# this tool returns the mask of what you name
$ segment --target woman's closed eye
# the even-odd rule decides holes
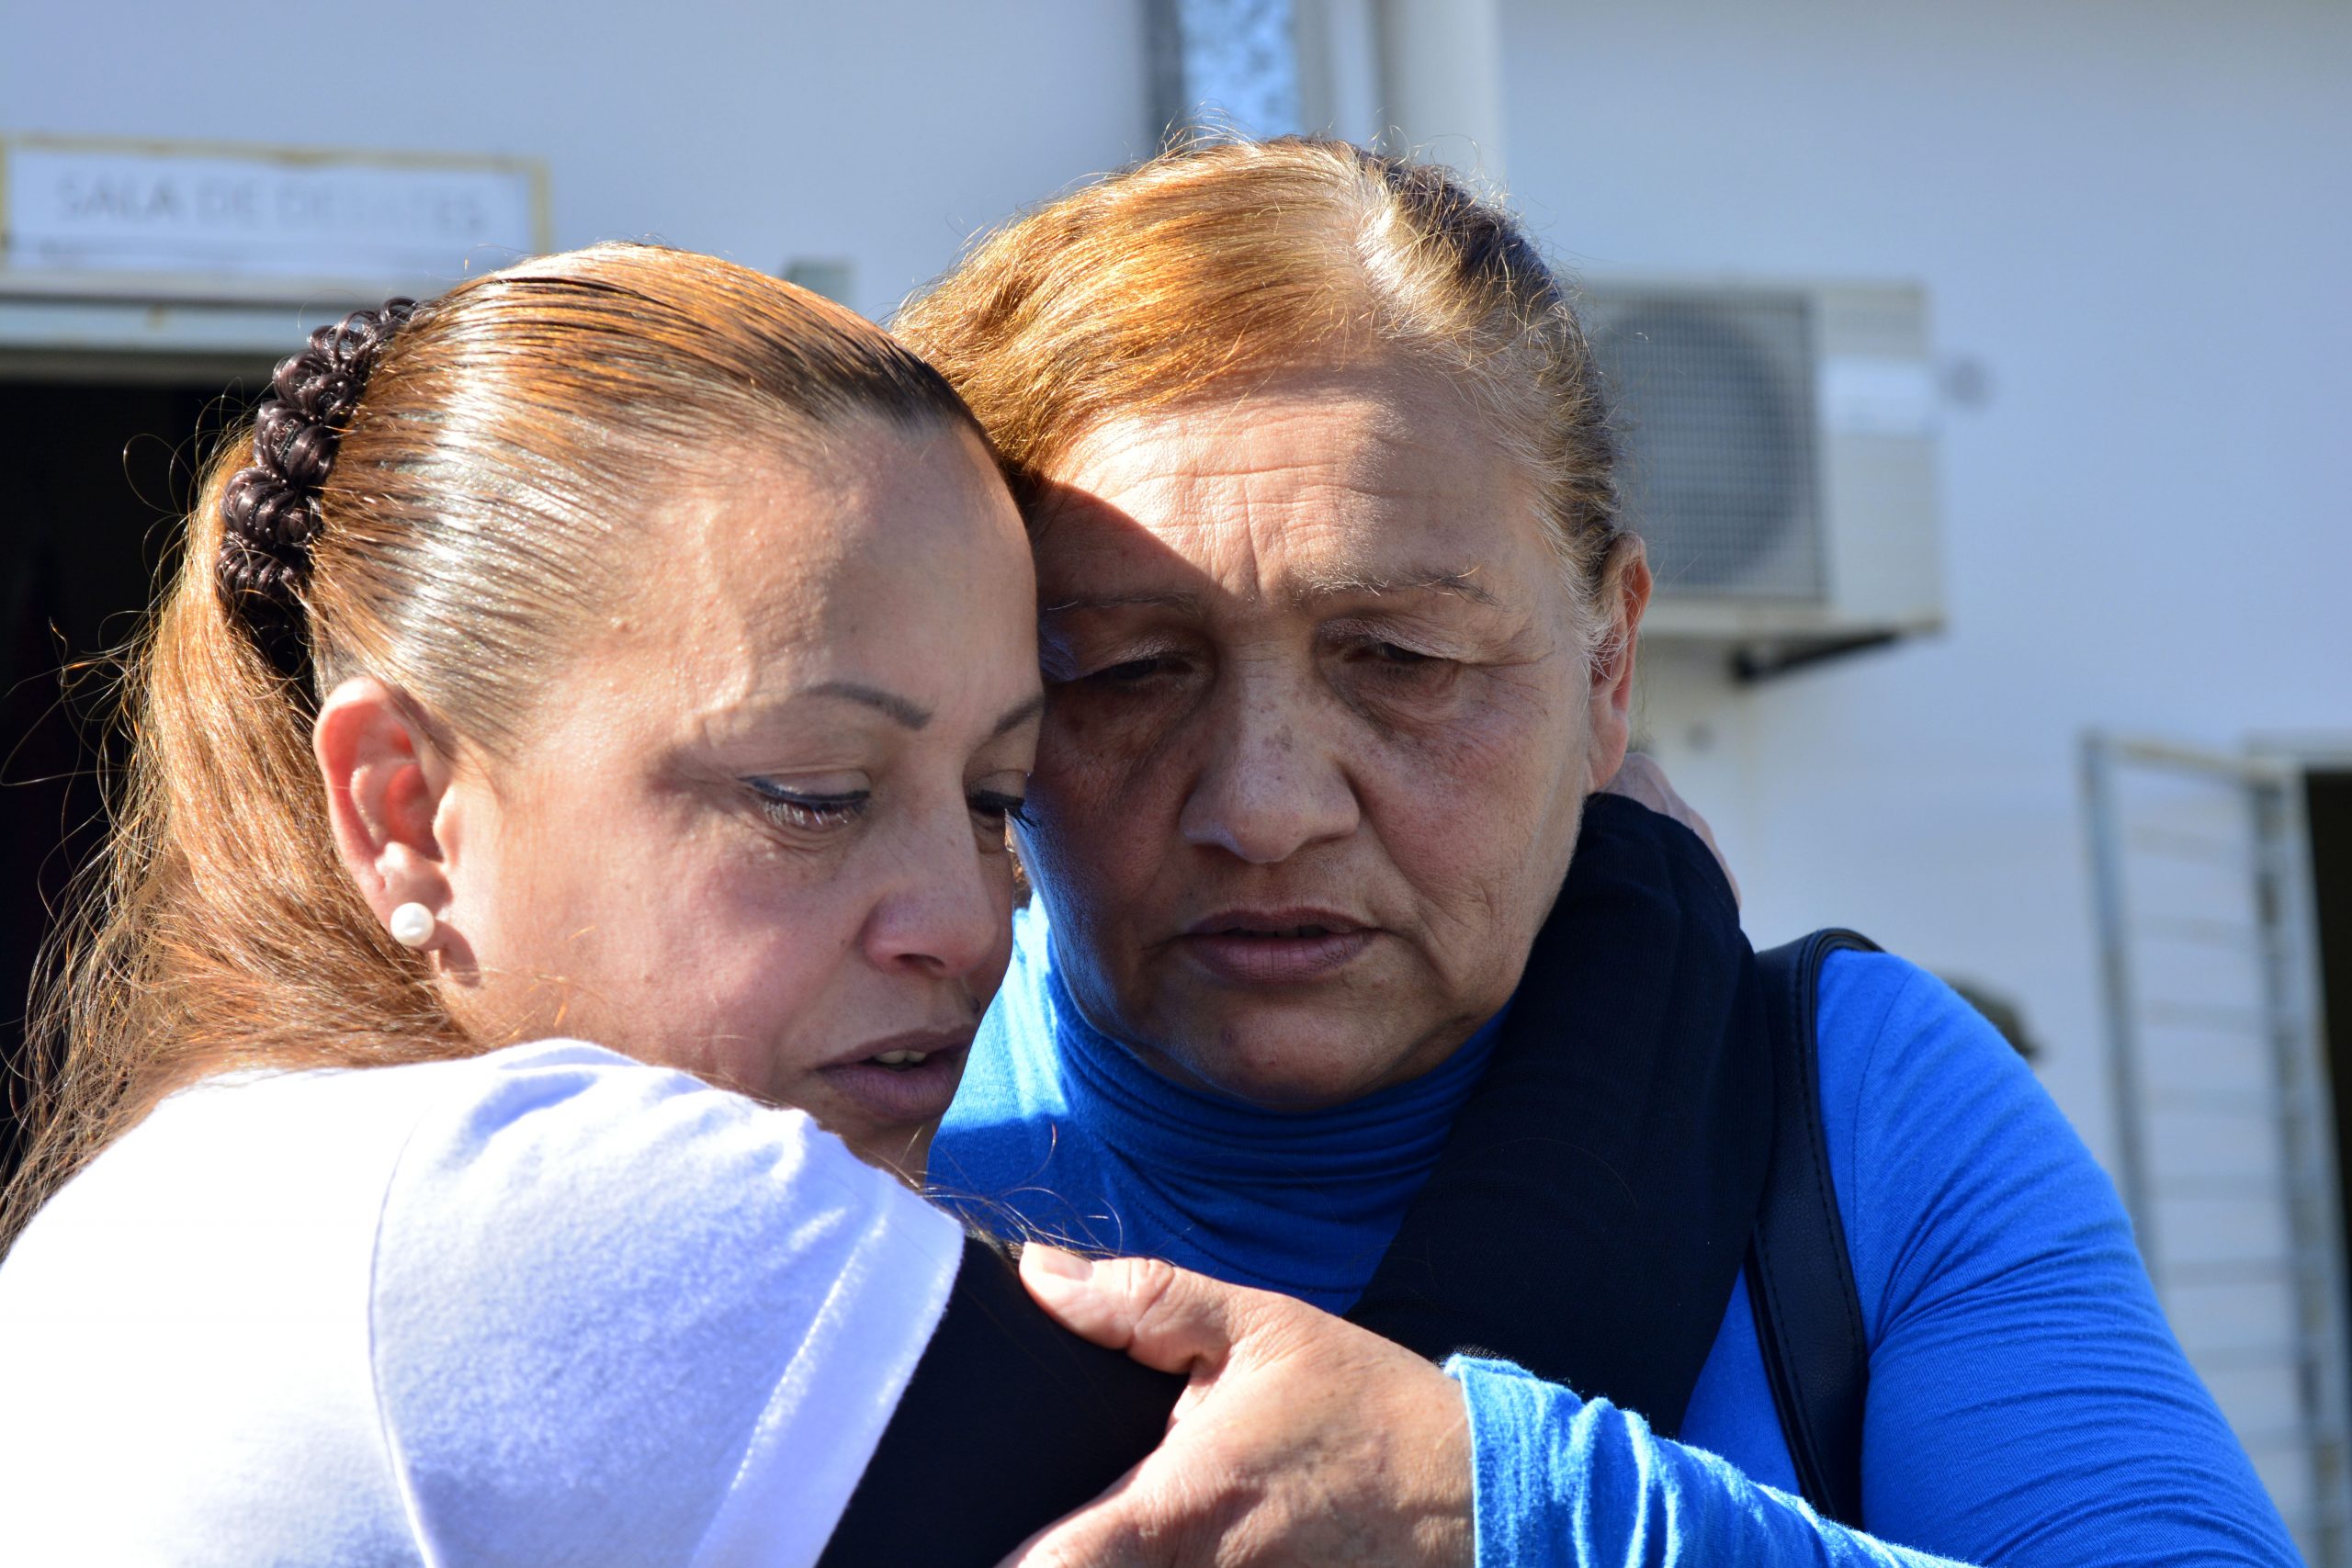
[[[1156,677],[1182,672],[1183,662],[1180,657],[1172,654],[1148,654],[1103,666],[1078,678],[1087,684],[1112,689],[1139,685]]]
[[[1340,657],[1350,661],[1395,671],[1432,674],[1453,666],[1458,662],[1448,656],[1409,643],[1374,635],[1360,635],[1344,637],[1340,643]]]
[[[774,826],[802,834],[822,834],[849,827],[865,816],[874,803],[871,790],[864,788],[818,788],[790,785],[774,779],[754,777],[744,781],[753,794],[762,813]],[[968,789],[966,801],[984,841],[1002,842],[1008,824],[1024,822],[1025,797],[1019,784],[993,783]],[[1010,777],[1025,784],[1023,775],[1014,774]]]
[[[1425,705],[1450,701],[1460,689],[1460,679],[1466,668],[1463,660],[1412,642],[1368,632],[1340,638],[1335,650],[1341,682],[1365,699],[1385,704]]]
[[[872,792],[863,789],[820,789],[796,788],[772,779],[754,777],[744,781],[756,796],[763,816],[778,827],[803,832],[819,832],[843,828],[854,822],[870,805]]]

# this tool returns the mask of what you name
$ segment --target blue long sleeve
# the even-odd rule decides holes
[[[1454,1357],[1444,1367],[1464,1387],[1473,1436],[1477,1568],[1677,1568],[1696,1564],[1808,1564],[1920,1568],[1950,1561],[1887,1545],[1819,1518],[1802,1500],[1751,1481],[1736,1467],[1711,1453],[1656,1437],[1638,1416],[1598,1400],[1587,1402],[1507,1362]]]
[[[2248,1461],[2165,1326],[2113,1188],[2022,1063],[1973,1010],[1934,978],[1889,955],[1838,954],[1824,972],[1820,1024],[1824,1124],[1871,1348],[1863,1463],[1866,1538],[1823,1521],[1771,1483],[1792,1485],[1744,1299],[1736,1299],[1678,1443],[1657,1438],[1634,1416],[1492,1363],[1458,1362],[1478,1458],[1480,1562],[1530,1565],[1935,1562],[1896,1541],[1970,1562],[2009,1564],[2293,1564],[2296,1553]]]

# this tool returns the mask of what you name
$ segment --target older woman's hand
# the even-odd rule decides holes
[[[1218,1282],[1150,1259],[1089,1260],[1035,1245],[1023,1251],[1022,1277],[1038,1303],[1074,1332],[1160,1370],[1191,1374],[1164,1443],[1101,1498],[1034,1538],[1007,1561],[1006,1568],[1258,1568],[1292,1564],[1467,1568],[1475,1555],[1470,1441],[1460,1388],[1426,1361],[1368,1332],[1287,1297]]]
[[[1628,751],[1613,778],[1604,787],[1604,792],[1623,795],[1676,821],[1693,831],[1708,847],[1729,882],[1736,903],[1741,897],[1738,881],[1714,838],[1707,822],[1673,787],[1656,761],[1645,753]]]

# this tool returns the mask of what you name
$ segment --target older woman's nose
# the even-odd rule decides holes
[[[1219,849],[1250,863],[1274,864],[1316,843],[1348,837],[1362,819],[1360,805],[1335,748],[1318,734],[1313,715],[1261,693],[1242,693],[1225,705],[1212,722],[1208,755],[1187,796],[1179,821],[1180,830],[1192,845]]]

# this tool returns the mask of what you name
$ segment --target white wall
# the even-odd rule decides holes
[[[545,157],[552,171],[554,242],[562,248],[612,237],[657,238],[775,271],[792,255],[850,256],[858,265],[854,303],[875,315],[947,265],[972,231],[1082,175],[1147,151],[1140,6],[1091,0],[891,0],[886,4],[763,4],[749,0],[397,0],[366,6],[267,6],[253,0],[18,0],[0,9],[0,131],[224,140],[322,147],[506,153]]]
[[[1929,288],[1941,350],[1984,362],[1993,394],[1983,409],[1947,411],[1943,452],[1949,635],[1735,693],[1700,666],[1657,649],[1646,720],[1670,767],[1721,824],[1748,892],[1752,931],[1772,941],[1823,923],[1850,924],[1939,971],[1979,977],[2014,994],[2049,1049],[2042,1076],[2102,1155],[2109,1148],[2102,1029],[2074,746],[2089,724],[2158,732],[2233,748],[2260,731],[2352,731],[2352,8],[2337,3],[2008,0],[1917,8],[1839,0],[1734,6],[1702,0],[1507,0],[1503,23],[1511,193],[1558,254],[1589,267],[1921,278]]]
[[[1929,964],[2010,990],[2050,1047],[2044,1077],[2102,1153],[2109,1142],[2074,746],[2084,725],[2112,725],[2234,744],[2251,732],[2352,729],[2352,445],[2341,429],[2352,395],[2352,9],[2335,1],[2027,0],[1896,8],[1861,0],[1500,0],[1504,140],[1512,190],[1543,236],[1568,260],[1599,267],[1919,277],[1930,288],[1942,346],[1990,370],[1990,404],[1949,413],[1944,448],[1950,635],[1736,693],[1702,666],[1653,648],[1647,719],[1657,745],[1736,856],[1759,937],[1848,922]],[[903,0],[865,5],[415,0],[366,7],[21,0],[0,13],[0,130],[532,154],[551,165],[556,243],[649,235],[774,269],[796,254],[854,258],[857,304],[875,314],[948,263],[972,231],[1146,147],[1140,0]]]

